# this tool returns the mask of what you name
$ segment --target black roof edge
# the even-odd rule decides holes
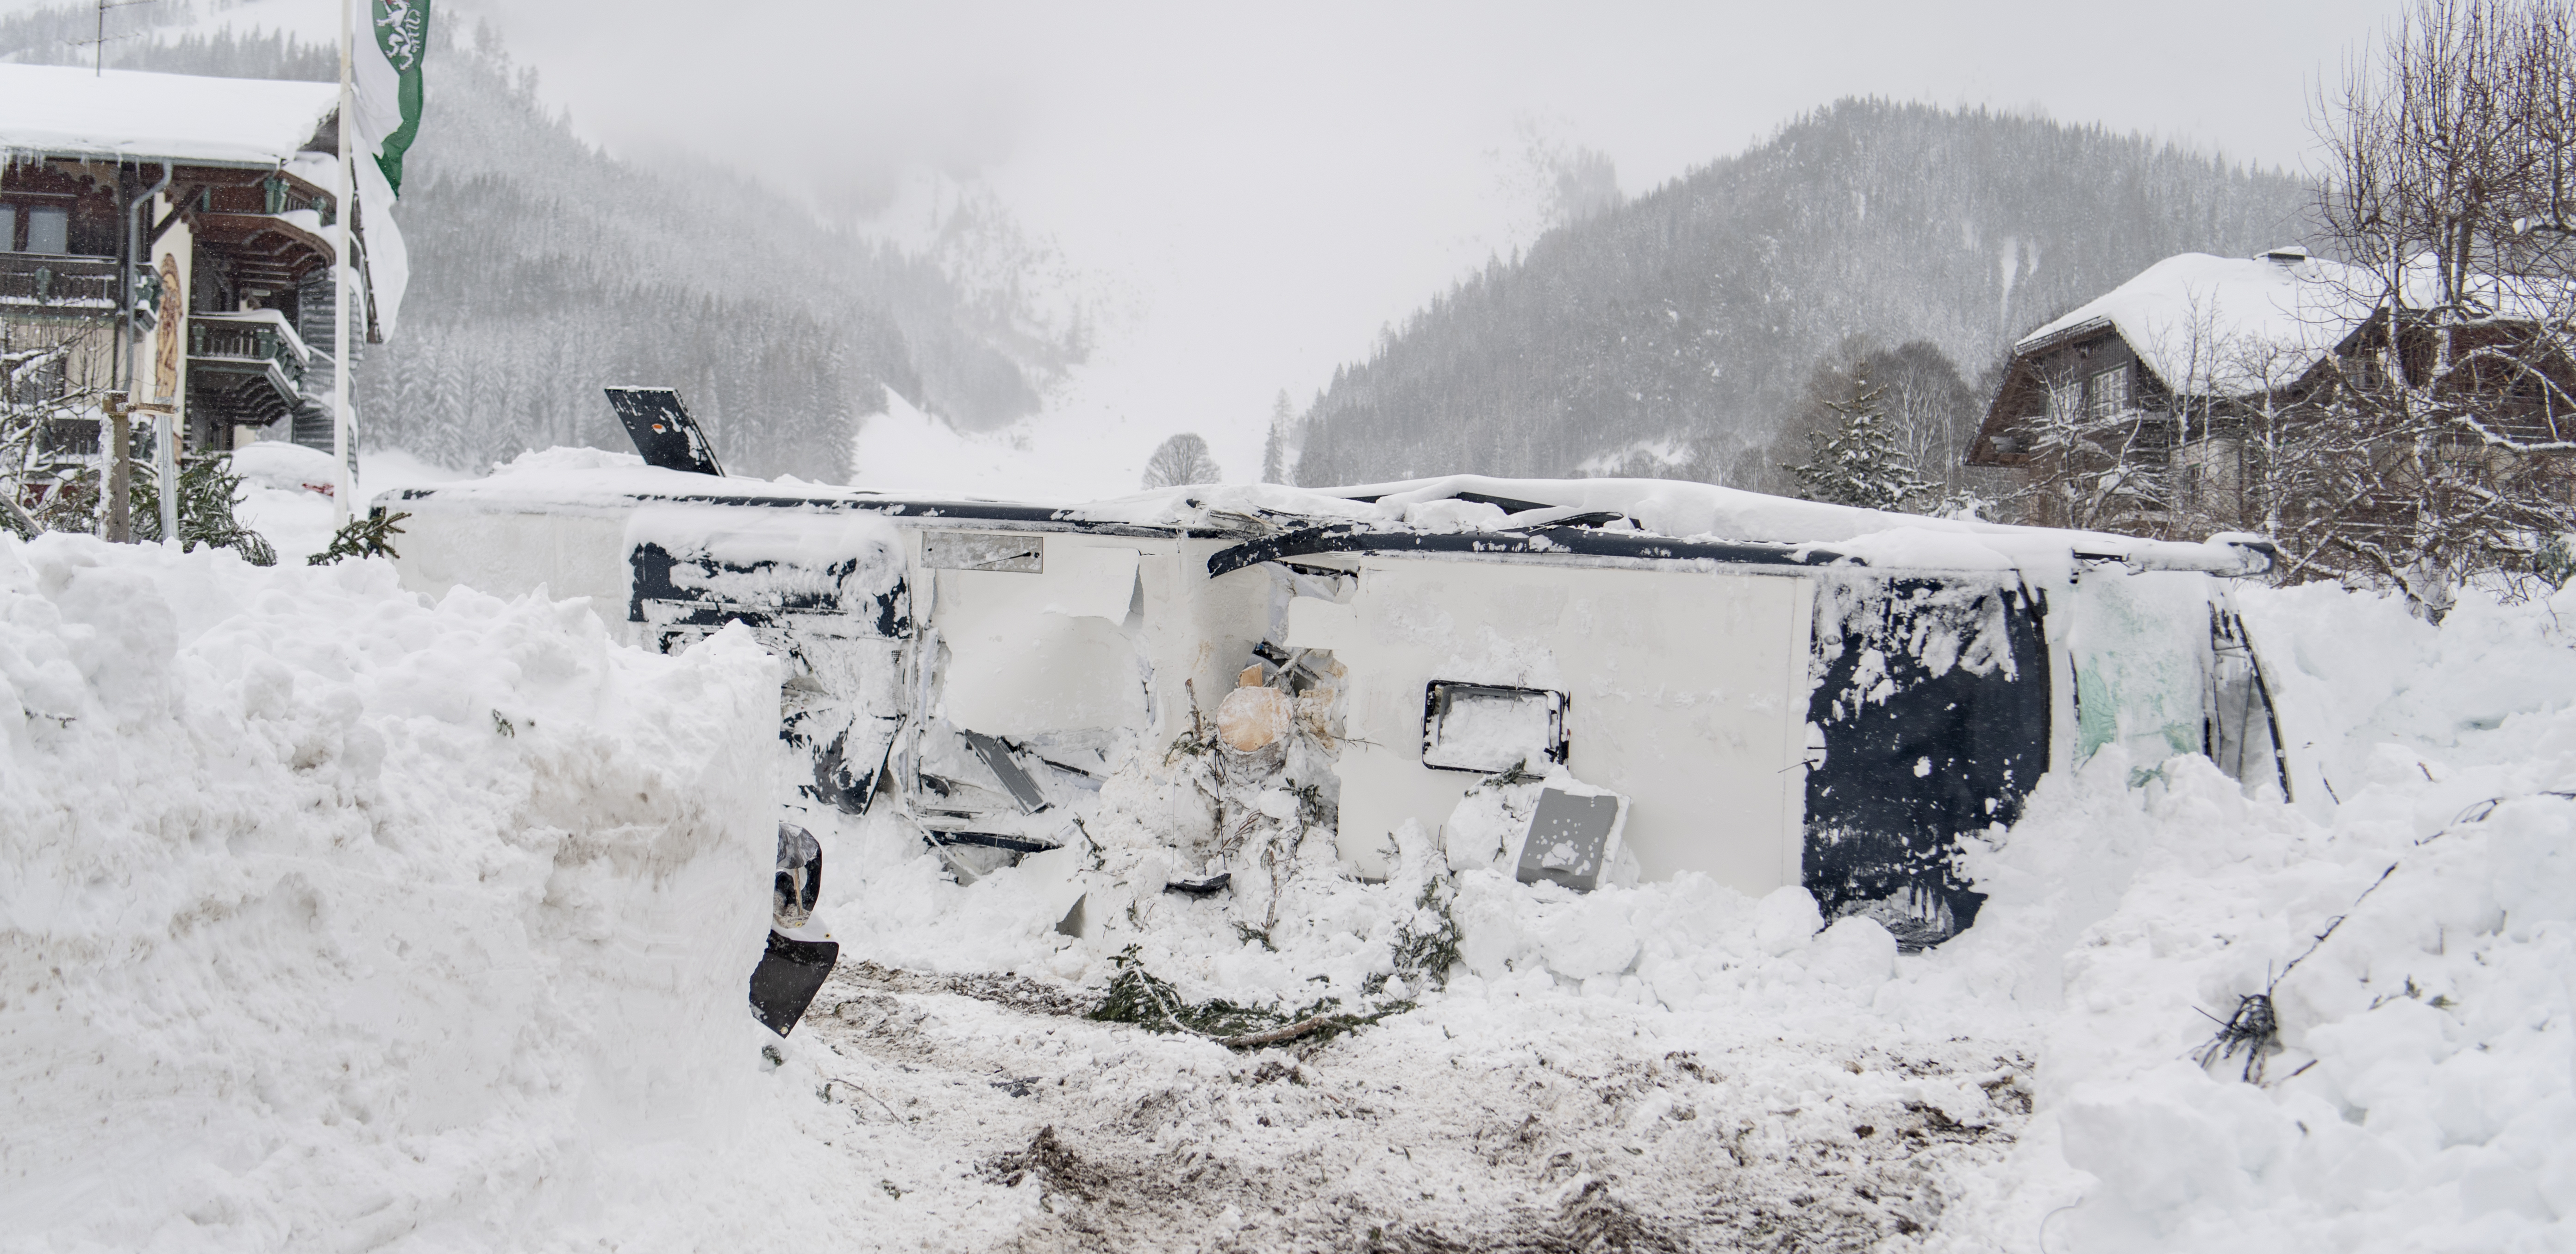
[[[1460,491],[1438,499],[1452,499],[1471,503],[1492,505],[1502,509],[1507,513],[1520,513],[1556,507],[1545,503],[1528,501],[1470,491]],[[1361,503],[1375,503],[1383,499],[1385,494],[1370,494],[1338,498]]]
[[[1373,530],[1347,523],[1295,529],[1218,551],[1207,561],[1210,578],[1269,561],[1312,554],[1417,552],[1556,555],[1653,560],[1704,560],[1730,564],[1814,567],[1837,563],[1861,564],[1854,558],[1816,547],[1737,542],[1684,540],[1625,532],[1609,532],[1583,527],[1548,527],[1525,532],[1471,532],[1437,533]]]
[[[1075,509],[985,502],[789,497],[704,493],[635,493],[618,493],[621,500],[638,504],[682,504],[748,508],[814,509],[829,512],[857,512],[963,523],[1042,524],[1054,529],[1101,534],[1212,539],[1241,538],[1243,531],[1083,519]],[[422,500],[440,495],[436,485],[394,490],[397,500]]]

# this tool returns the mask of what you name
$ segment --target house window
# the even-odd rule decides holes
[[[2078,379],[2052,384],[2049,389],[2049,417],[2062,421],[2069,421],[2080,417],[2083,409],[2084,385],[2082,380]]]
[[[69,253],[69,209],[60,207],[32,207],[27,210],[26,244],[24,251],[39,254],[60,255]]]
[[[2088,395],[2090,414],[2097,418],[2108,418],[2132,408],[2132,398],[2128,366],[2124,365],[2093,374],[2088,382]]]
[[[1567,695],[1547,690],[1436,681],[1427,686],[1422,762],[1430,768],[1494,774],[1518,768],[1544,773],[1549,765],[1565,763],[1569,749],[1564,723]]]
[[[16,243],[16,230],[17,210],[14,205],[0,204],[0,252],[14,251]]]

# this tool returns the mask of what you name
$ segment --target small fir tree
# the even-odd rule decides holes
[[[1282,484],[1288,482],[1287,447],[1289,430],[1296,420],[1287,392],[1283,388],[1276,398],[1265,441],[1262,483]]]
[[[1840,420],[1833,431],[1810,433],[1811,456],[1807,464],[1786,467],[1796,476],[1804,499],[1891,511],[1906,509],[1907,504],[1935,492],[1937,485],[1925,479],[1896,443],[1882,406],[1885,389],[1871,385],[1865,373],[1854,376],[1850,401],[1827,403]]]
[[[179,538],[185,551],[203,547],[231,548],[252,565],[271,566],[278,560],[273,548],[263,536],[240,523],[234,511],[241,502],[241,477],[232,472],[228,454],[188,457],[180,468],[178,510]],[[162,540],[158,481],[148,463],[138,462],[132,490],[132,529],[137,541]]]

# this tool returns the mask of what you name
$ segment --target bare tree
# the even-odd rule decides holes
[[[68,341],[12,351],[0,346],[0,527],[29,539],[39,530],[91,531],[96,527],[101,478],[94,458],[60,449],[52,438],[59,420],[95,415],[99,397],[91,390],[65,387],[61,369],[76,345]]]
[[[1914,499],[1918,507],[1933,508],[1965,488],[1965,469],[1961,463],[1982,414],[1976,396],[1949,357],[1928,340],[1914,340],[1889,350],[1855,333],[1825,352],[1812,368],[1796,407],[1788,411],[1757,454],[1748,486],[1780,494],[1803,494],[1808,490],[1790,468],[1808,463],[1816,440],[1833,437],[1847,422],[1845,407],[1857,395],[1861,380],[1879,391],[1880,427],[1893,450],[1926,486]]]
[[[1962,377],[1955,362],[1928,340],[1916,340],[1870,355],[1868,375],[1885,388],[1884,404],[1890,437],[1906,462],[1928,483],[1923,495],[1926,504],[1955,499],[1968,487],[1963,460],[1983,413],[1976,394]]]
[[[2331,163],[2320,205],[2330,237],[2356,267],[2357,297],[2377,311],[2327,385],[2312,396],[2297,456],[2313,497],[2289,502],[2283,522],[2305,530],[2304,571],[2402,586],[2426,616],[2438,618],[2458,581],[2479,571],[2524,569],[2569,526],[2568,454],[2576,451],[2576,376],[2565,337],[2576,309],[2576,225],[2566,152],[2576,137],[2576,11],[2567,0],[2427,0],[2347,73],[2341,95],[2320,105],[2320,131]]]
[[[1184,432],[1167,438],[1149,457],[1143,476],[1142,486],[1147,489],[1220,482],[1222,474],[1205,440],[1197,434]]]

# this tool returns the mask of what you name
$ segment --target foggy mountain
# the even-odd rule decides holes
[[[458,469],[478,469],[528,448],[564,444],[630,448],[599,392],[604,383],[678,386],[731,471],[844,482],[857,422],[884,407],[885,387],[966,429],[996,427],[1037,410],[1040,389],[1083,354],[1080,324],[1024,315],[1009,285],[958,283],[936,261],[836,229],[739,172],[715,166],[647,168],[601,154],[537,99],[534,69],[514,64],[488,27],[460,35],[453,24],[433,23],[427,111],[396,212],[411,254],[412,283],[391,343],[362,347],[353,386],[368,446],[399,447]],[[109,66],[185,73],[329,80],[337,74],[337,49],[264,32],[172,33],[197,17],[193,5],[168,1],[110,12]],[[82,62],[97,13],[87,5],[34,10],[0,20],[0,59]],[[950,230],[1012,230],[1010,223],[965,217]]]
[[[1681,476],[1779,490],[1775,435],[1813,402],[1804,391],[1860,353],[1925,340],[1973,384],[2023,332],[2178,251],[2244,255],[2304,238],[2309,194],[2301,183],[2136,137],[2027,117],[1847,99],[1792,122],[1766,143],[1543,235],[1519,258],[1495,262],[1421,309],[1365,362],[1343,367],[1303,417],[1293,475],[1300,484],[1357,483],[1452,471],[1540,477],[1585,473]]]

